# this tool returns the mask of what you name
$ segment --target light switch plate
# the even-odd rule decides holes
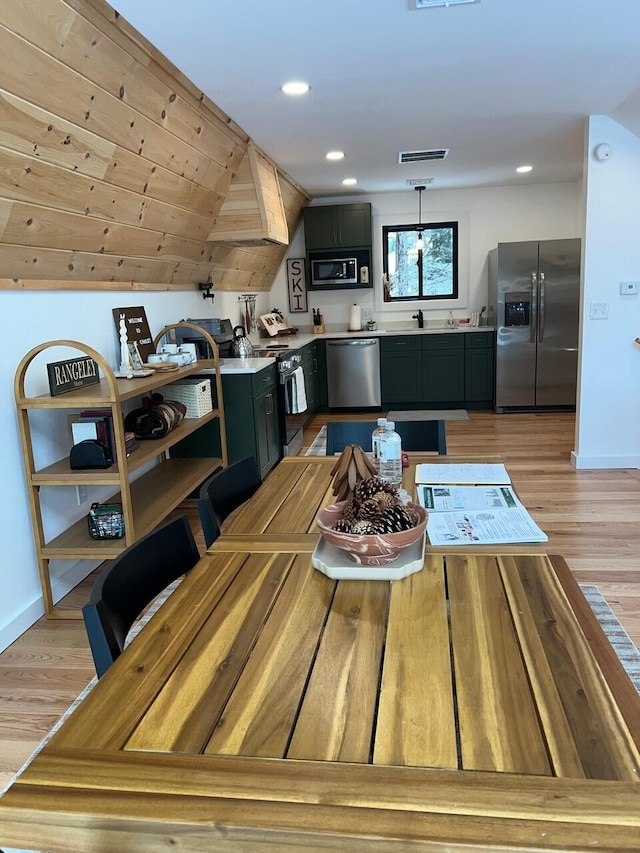
[[[620,293],[623,295],[637,295],[640,291],[640,282],[634,281],[620,282]]]
[[[608,319],[609,305],[607,302],[590,302],[590,319],[595,320],[604,320]]]

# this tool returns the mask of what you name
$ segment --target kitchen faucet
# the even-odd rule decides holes
[[[417,319],[418,321],[418,326],[420,329],[424,328],[424,319],[422,310],[418,310],[417,314],[412,315],[412,319]]]

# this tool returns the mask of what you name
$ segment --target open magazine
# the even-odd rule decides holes
[[[535,523],[515,493],[510,483],[498,484],[459,485],[447,482],[434,483],[420,483],[416,486],[419,503],[428,510],[427,534],[431,545],[440,546],[546,542],[549,538]],[[505,475],[495,471],[491,475],[500,479]],[[433,469],[457,466],[431,465]]]

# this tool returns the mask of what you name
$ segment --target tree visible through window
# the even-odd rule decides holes
[[[458,222],[442,222],[423,225],[403,225],[383,227],[384,272],[390,282],[385,291],[385,301],[452,299],[458,297]],[[418,241],[422,235],[422,250]]]

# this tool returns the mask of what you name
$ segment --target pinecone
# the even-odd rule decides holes
[[[354,520],[359,518],[359,509],[360,505],[358,501],[352,498],[346,501],[342,509],[342,518],[350,520]]]
[[[366,520],[371,519],[375,519],[378,515],[380,511],[380,507],[379,503],[376,499],[377,495],[374,496],[365,500],[360,504],[359,511],[359,519]]]
[[[406,507],[400,504],[395,505],[387,508],[379,515],[379,524],[384,532],[399,532],[403,530],[409,529],[415,526],[413,512]]]
[[[376,515],[382,513],[387,508],[394,505],[397,501],[389,492],[378,492],[369,500],[374,503],[376,507]]]
[[[361,501],[366,500],[376,494],[381,492],[385,492],[393,495],[397,495],[397,490],[390,484],[377,477],[372,477],[360,481],[354,488],[354,497]]]
[[[354,522],[351,526],[351,533],[363,535],[369,535],[377,533],[378,531],[375,525],[368,521],[361,520]]]
[[[352,532],[352,522],[345,518],[339,518],[333,525],[331,529],[341,532],[348,533]]]

